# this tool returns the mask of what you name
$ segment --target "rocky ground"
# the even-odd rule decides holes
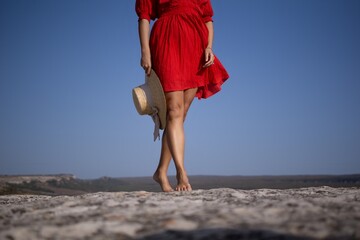
[[[237,190],[225,188],[187,192],[160,193],[140,191],[136,192],[103,192],[74,196],[0,195],[0,239],[157,239],[298,239],[360,239],[360,188],[344,188],[314,187],[307,188],[280,190],[268,189],[246,190]]]

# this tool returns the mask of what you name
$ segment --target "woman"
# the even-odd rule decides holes
[[[184,147],[185,143],[184,132],[184,122],[190,106],[195,96],[199,99],[209,97],[220,91],[222,85],[229,77],[225,69],[213,53],[212,48],[214,32],[212,18],[213,12],[210,0],[136,0],[136,12],[139,18],[139,35],[141,47],[141,65],[148,76],[153,68],[156,72],[164,89],[167,105],[167,122],[163,133],[160,160],[156,171],[153,177],[155,181],[159,183],[164,192],[174,191],[167,178],[167,172],[171,158],[175,162],[177,183],[176,191],[188,191],[192,190],[184,165]],[[150,20],[157,19],[152,28],[150,38]]]

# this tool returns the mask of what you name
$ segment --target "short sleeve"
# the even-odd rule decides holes
[[[157,15],[156,12],[156,4],[155,0],[136,0],[136,2],[135,9],[140,21],[142,19],[147,19],[150,23],[150,19],[153,20],[155,19]]]
[[[212,6],[210,0],[203,0],[202,2],[201,0],[201,4],[202,16],[203,20],[205,23],[208,22],[213,21],[212,16],[213,18],[213,11]]]

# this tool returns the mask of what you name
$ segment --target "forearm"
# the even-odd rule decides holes
[[[213,23],[214,22],[210,21],[205,23],[209,33],[208,37],[208,41],[207,48],[212,48],[213,44],[214,32]]]
[[[150,76],[151,70],[151,56],[149,42],[150,25],[149,21],[145,19],[141,19],[138,24],[139,34],[140,43],[141,47],[141,59],[140,64],[143,68],[144,69],[146,74]]]
[[[141,19],[140,21],[139,19],[138,26],[139,36],[141,48],[142,53],[150,51],[149,42],[150,25],[149,21],[145,19]]]

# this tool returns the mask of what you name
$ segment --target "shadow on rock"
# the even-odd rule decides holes
[[[169,230],[164,232],[146,236],[138,240],[178,240],[182,239],[197,240],[223,240],[227,239],[240,240],[276,240],[311,240],[315,238],[309,238],[309,237],[289,235],[289,234],[278,233],[266,230],[241,230],[233,229],[220,228],[216,229],[203,229],[199,230],[187,231]]]

